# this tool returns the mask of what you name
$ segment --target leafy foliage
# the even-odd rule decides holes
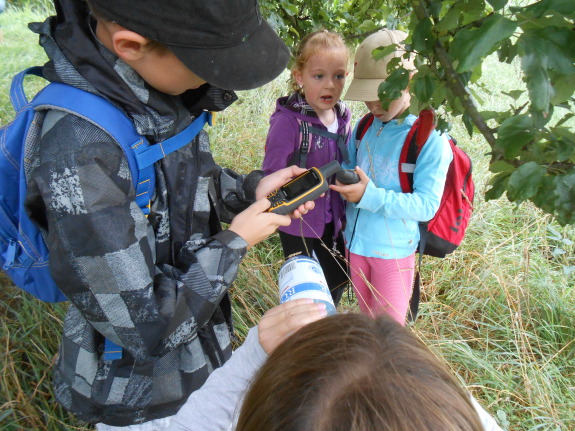
[[[380,0],[330,0],[326,1],[316,0],[261,0],[260,4],[262,12],[268,21],[292,50],[306,34],[323,28],[340,33],[352,44],[359,42],[367,35],[387,25],[394,25],[395,19],[391,6]],[[390,17],[388,22],[385,17]]]
[[[529,201],[555,217],[562,225],[575,223],[575,135],[571,126],[575,102],[575,35],[573,31],[575,11],[571,0],[543,0],[524,6],[509,6],[507,1],[457,0],[422,0],[412,2],[414,9],[407,24],[411,36],[407,41],[410,49],[418,54],[418,71],[413,78],[411,87],[416,99],[411,108],[414,113],[429,104],[437,108],[443,105],[444,111],[453,116],[461,115],[470,135],[479,130],[491,147],[490,170],[495,173],[490,182],[491,187],[486,194],[486,199],[497,199],[506,192],[508,200],[518,203]],[[517,82],[518,89],[502,94],[512,101],[507,110],[500,112],[480,112],[469,86],[478,83],[483,73],[494,73],[482,70],[484,58],[496,52],[500,62],[511,63],[516,62],[520,65],[523,83]],[[520,88],[525,88],[528,96],[522,105],[517,106],[525,91]]]
[[[302,36],[321,27],[339,32],[352,44],[358,43],[369,34],[383,27],[406,29],[410,35],[406,42],[410,51],[417,53],[417,72],[411,80],[410,89],[413,95],[411,110],[415,114],[428,105],[441,109],[440,128],[447,128],[451,117],[461,116],[469,134],[480,132],[491,147],[490,169],[493,173],[486,199],[496,199],[506,193],[509,200],[518,204],[528,200],[553,216],[563,225],[575,223],[575,134],[573,130],[575,79],[575,41],[573,0],[546,0],[523,2],[503,0],[398,0],[385,2],[370,0],[332,0],[327,2],[296,0],[263,0],[261,9],[292,48]],[[509,109],[501,111],[481,111],[471,88],[479,83],[483,73],[494,74],[495,70],[483,70],[484,58],[496,52],[500,62],[520,65],[522,79],[514,89],[499,96],[509,98]],[[406,85],[406,72],[393,62],[390,67],[399,67],[380,88],[380,98],[386,107]],[[389,50],[380,49],[373,52],[376,57],[385,55]]]

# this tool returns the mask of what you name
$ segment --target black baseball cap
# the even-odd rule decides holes
[[[279,75],[285,68],[289,59],[289,51],[283,42],[265,20],[261,16],[257,0],[88,0],[91,5],[106,18],[147,38],[163,43],[194,73],[212,85],[228,90],[245,90],[258,87],[269,82]]]

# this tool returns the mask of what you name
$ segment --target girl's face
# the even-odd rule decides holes
[[[306,102],[313,108],[320,118],[325,111],[329,111],[333,108],[340,98],[344,87],[347,73],[347,55],[345,51],[341,49],[330,49],[325,51],[319,52],[309,57],[302,69],[293,71],[294,77],[298,85],[302,86],[304,91]]]

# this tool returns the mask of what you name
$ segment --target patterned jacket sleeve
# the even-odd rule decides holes
[[[134,193],[126,160],[121,150],[106,134],[96,127],[87,128],[84,121],[80,129],[77,123],[83,121],[70,115],[56,114],[44,121],[56,125],[44,133],[38,163],[29,186],[27,206],[32,218],[48,228],[47,241],[50,252],[50,267],[53,278],[79,314],[98,332],[127,350],[139,361],[161,355],[192,339],[211,317],[235,276],[240,262],[246,251],[246,242],[232,231],[223,231],[211,237],[190,240],[182,246],[175,265],[157,263],[156,248],[157,234],[134,201]],[[82,137],[73,134],[79,130],[84,130]]]

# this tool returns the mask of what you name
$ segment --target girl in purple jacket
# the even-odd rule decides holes
[[[347,159],[346,143],[349,137],[351,117],[350,111],[340,99],[348,70],[349,51],[340,35],[324,30],[310,33],[300,42],[292,69],[291,81],[294,92],[277,100],[275,112],[271,116],[262,169],[268,174],[290,165],[295,164],[305,168],[320,167],[335,159],[341,162]],[[315,201],[315,209],[299,220],[294,220],[290,226],[280,228],[279,233],[285,257],[298,253],[309,256],[315,255],[322,267],[336,306],[348,282],[347,268],[344,257],[344,245],[341,231],[345,213],[345,205],[339,194],[330,189],[325,195]]]

